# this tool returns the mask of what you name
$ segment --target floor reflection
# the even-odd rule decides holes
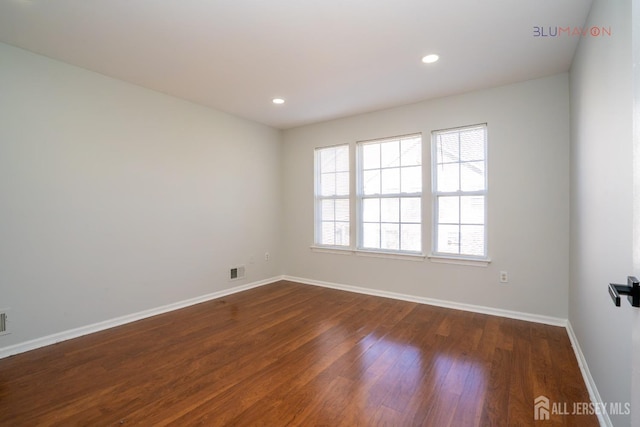
[[[362,353],[357,366],[358,376],[353,383],[349,398],[357,401],[361,410],[380,410],[380,405],[403,414],[410,406],[423,408],[418,412],[426,417],[432,407],[451,407],[452,414],[456,406],[463,405],[479,412],[484,396],[488,374],[486,364],[467,354],[454,352],[448,353],[437,346],[422,348],[410,341],[403,340],[389,335],[380,337],[372,333],[363,338],[358,344]]]

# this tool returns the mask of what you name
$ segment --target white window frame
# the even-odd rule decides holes
[[[445,262],[448,260],[457,261],[468,261],[471,263],[477,262],[483,265],[490,263],[488,241],[488,230],[487,226],[488,220],[488,131],[486,122],[481,124],[432,131],[432,150],[431,154],[432,184],[432,253],[428,256],[435,261],[442,260]],[[460,190],[447,192],[438,190],[437,170],[438,166],[437,145],[437,136],[448,133],[457,133],[474,129],[483,129],[484,133],[484,190],[466,191]],[[480,195],[484,197],[484,254],[478,255],[459,253],[442,252],[438,250],[439,201],[439,197],[454,196],[476,196]],[[457,225],[461,227],[464,225],[461,218],[459,216]],[[459,160],[451,163],[465,163]],[[460,244],[460,237],[458,241]]]
[[[356,146],[356,248],[357,253],[364,255],[369,254],[374,255],[378,254],[388,256],[399,256],[420,257],[424,258],[424,205],[423,201],[424,189],[424,145],[423,136],[420,132],[415,134],[410,134],[364,141],[357,141]],[[421,192],[403,193],[400,191],[393,193],[364,195],[364,189],[363,178],[364,174],[363,161],[363,147],[368,144],[378,144],[390,141],[400,140],[410,138],[419,138],[421,149],[420,163],[421,173]],[[383,199],[386,198],[398,198],[401,204],[403,199],[417,198],[420,206],[420,216],[418,224],[420,225],[420,234],[419,241],[421,249],[417,251],[401,249],[402,235],[401,231],[399,237],[399,249],[394,249],[365,247],[363,240],[364,236],[363,203],[365,199]],[[401,230],[403,224],[417,224],[413,222],[403,221],[399,216],[397,224]],[[412,166],[406,166],[398,165],[399,169]],[[380,170],[384,169],[381,164]],[[384,223],[380,220],[380,224]]]
[[[314,246],[320,248],[350,249],[353,241],[351,229],[352,229],[352,206],[351,197],[352,167],[351,155],[352,156],[350,144],[347,143],[324,147],[319,147],[314,150]],[[349,181],[347,188],[348,188],[347,194],[322,195],[321,188],[322,181],[321,180],[322,171],[321,162],[321,152],[328,149],[346,148],[348,155],[347,170],[342,172],[347,172]],[[345,245],[336,244],[332,245],[322,243],[322,228],[323,224],[322,209],[322,202],[325,200],[346,200],[349,206],[348,226],[349,230],[347,236],[349,243]],[[334,216],[333,223],[337,222]]]

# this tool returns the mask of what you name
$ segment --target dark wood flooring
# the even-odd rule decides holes
[[[590,401],[567,335],[563,328],[316,287],[283,281],[162,315],[0,360],[0,426],[83,425],[89,426],[122,425],[339,426],[534,426],[534,398],[543,395],[571,410],[573,403]],[[540,421],[539,425],[597,426],[596,416],[551,414],[549,421]]]

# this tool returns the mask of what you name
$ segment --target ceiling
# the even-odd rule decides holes
[[[534,37],[533,27],[580,27],[584,24],[593,0],[3,0],[0,4],[0,41],[102,74],[282,129],[381,109],[433,98],[531,79],[567,71],[580,38],[576,36]],[[440,62],[424,65],[420,58],[432,52],[440,55]],[[271,104],[274,96],[286,99],[283,105]]]

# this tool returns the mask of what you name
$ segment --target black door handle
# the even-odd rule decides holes
[[[633,307],[640,307],[640,283],[636,277],[632,276],[628,276],[627,281],[627,285],[609,284],[608,292],[611,297],[615,305],[619,307],[620,305],[620,295],[627,295],[629,301]]]

